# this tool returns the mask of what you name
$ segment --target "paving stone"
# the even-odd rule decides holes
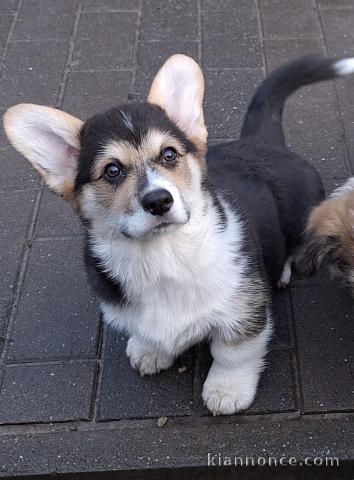
[[[12,301],[12,296],[10,292],[7,296],[1,295],[0,298],[0,357],[1,355],[2,348],[3,344],[3,341],[5,337],[10,311],[10,309]]]
[[[70,239],[53,239],[49,241],[37,241],[33,243],[25,281],[11,337],[8,356],[9,361],[26,361],[49,360],[65,358],[85,358],[95,356],[97,346],[98,320],[99,316],[96,302],[89,288],[82,260],[82,240],[78,238]]]
[[[338,58],[350,56],[354,56],[354,50],[353,46],[354,38],[353,30],[352,26],[354,21],[354,10],[327,10],[322,12],[322,17],[328,50],[330,55]],[[336,88],[342,114],[342,119],[345,131],[346,141],[352,164],[352,170],[354,167],[354,81],[352,76],[336,80]]]
[[[64,98],[63,110],[64,110],[84,120],[96,113],[102,112],[107,109],[118,105],[127,101],[127,97],[130,91],[132,78],[132,73],[127,71],[115,71],[103,72],[71,72],[69,78]]]
[[[296,409],[296,403],[294,385],[293,370],[291,360],[291,352],[284,350],[272,350],[267,357],[267,365],[265,370],[262,375],[259,385],[256,398],[254,402],[244,414],[256,414],[291,411]],[[212,362],[212,358],[206,344],[203,344],[199,352],[200,359],[198,388],[197,393],[197,399],[199,406],[199,411],[201,415],[207,415],[211,416],[211,414],[203,404],[201,397],[202,387],[207,375]]]
[[[139,42],[138,51],[138,67],[136,77],[134,93],[134,98],[141,100],[145,100],[148,94],[154,77],[165,61],[171,56],[177,53],[181,53],[189,56],[197,60],[198,54],[198,44],[194,41],[163,41],[145,42]]]
[[[335,188],[336,178],[345,177],[348,173],[345,161],[346,155],[344,138],[340,123],[340,115],[332,82],[312,85],[301,89],[288,99],[284,113],[284,126],[287,142],[291,148],[315,165],[320,172],[328,192]],[[277,39],[265,40],[265,47],[267,67],[269,71],[291,59],[312,53],[323,53],[322,42],[318,39],[301,39],[295,40]]]
[[[47,422],[52,422],[72,420],[89,419],[90,415],[92,390],[94,384],[95,362],[70,362],[70,363],[39,365],[26,365],[8,366],[5,370],[0,396],[0,423]]]
[[[353,30],[354,14],[354,10],[334,10],[322,10],[321,15],[324,32],[328,48],[328,52],[331,56],[340,57],[354,56],[354,34]]]
[[[237,137],[239,133],[243,118],[249,103],[258,85],[262,79],[262,73],[260,68],[255,69],[219,70],[204,70],[206,84],[205,101],[205,117],[210,137]]]
[[[342,8],[347,9],[354,8],[354,4],[352,0],[317,0],[317,3],[320,9],[340,9]]]
[[[233,68],[262,66],[262,59],[259,36],[259,28],[256,4],[252,1],[247,2],[235,2],[229,1],[217,4],[213,1],[207,1],[203,3],[202,18],[202,26],[203,66],[209,68]]]
[[[264,35],[266,37],[277,37],[277,36],[298,38],[299,37],[320,37],[321,33],[320,26],[316,11],[312,3],[307,0],[260,0],[261,13]]]
[[[354,408],[353,380],[354,376],[354,331],[352,327],[354,315],[354,307],[353,300],[348,289],[331,286],[325,284],[292,289],[299,364],[304,410],[306,412],[347,411]]]
[[[68,479],[82,478],[137,480],[147,479],[200,480],[260,480],[328,480],[351,479],[353,464],[348,460],[353,455],[354,433],[354,419],[344,415],[340,418],[324,418],[322,422],[312,418],[292,419],[288,421],[272,421],[260,418],[253,422],[243,422],[236,419],[216,419],[194,422],[182,422],[170,420],[164,428],[157,428],[155,422],[144,421],[138,422],[125,421],[100,425],[100,429],[66,429],[46,431],[37,435],[27,431],[22,434],[3,433],[0,438],[0,457],[3,476],[25,474],[40,478],[39,474],[48,474],[55,471],[57,475],[66,474]],[[307,458],[337,456],[342,467],[315,467],[303,468],[280,466],[276,470],[265,467],[255,468],[225,468],[207,466],[207,452],[254,459],[271,457],[288,459],[293,457],[302,462]],[[186,473],[184,467],[192,467]]]
[[[8,14],[15,13],[15,10],[16,12],[18,6],[19,0],[1,0],[1,13],[4,14]]]
[[[148,417],[171,416],[190,415],[192,410],[193,388],[193,359],[190,352],[185,354],[176,361],[175,365],[168,370],[151,377],[141,377],[131,367],[125,352],[126,340],[120,333],[109,328],[106,333],[107,337],[103,359],[103,373],[98,416],[99,420],[104,420],[135,417]],[[188,368],[185,372],[179,373],[178,368],[184,366]]]
[[[318,38],[299,38],[295,39],[265,39],[264,41],[266,61],[268,73],[277,67],[289,61],[297,59],[304,56],[315,54],[324,55],[325,53],[325,49],[322,40]]]
[[[14,281],[18,270],[23,244],[31,215],[35,194],[35,192],[25,191],[8,191],[6,192],[0,191],[0,203],[1,207],[0,218],[0,263],[1,267],[0,284],[0,296],[4,296],[11,295],[14,287]]]
[[[78,216],[67,202],[62,198],[58,196],[46,189],[43,195],[36,224],[35,233],[35,237],[71,236],[79,235],[83,236],[84,230]]]
[[[288,288],[287,289],[279,290],[274,294],[272,311],[273,317],[273,327],[274,329],[273,336],[270,347],[275,348],[286,346],[290,346],[292,342],[290,338],[289,329],[291,328],[292,318],[292,312],[291,305],[290,292]]]
[[[143,0],[140,40],[171,40],[175,41],[182,40],[192,40],[198,38],[198,25],[197,4],[197,0]]]
[[[54,39],[62,39],[69,38],[73,27],[77,5],[76,1],[70,0],[25,0],[24,4],[21,10],[15,30],[13,40],[31,40]]]
[[[22,42],[12,43],[10,47],[4,71],[0,83],[0,107],[8,107],[20,102],[45,104],[50,105],[55,104],[58,88],[64,69],[69,43],[61,41],[51,41],[39,42]]]
[[[77,40],[74,52],[72,65],[74,69],[81,70],[95,70],[125,68],[131,68],[133,64],[135,37],[135,30],[137,19],[137,13],[129,12],[112,12],[92,13],[86,12],[81,15]],[[98,35],[92,35],[92,30],[94,24],[95,30],[101,33]]]
[[[286,134],[287,142],[292,149],[301,155],[316,167],[320,173],[326,189],[328,192],[332,191],[336,183],[335,178],[345,178],[349,173],[345,162],[346,152],[340,121],[340,113],[337,108],[336,95],[333,86],[330,82],[305,87],[295,94],[288,100],[284,115],[284,129]]]
[[[1,53],[7,40],[8,35],[12,24],[13,19],[13,15],[0,15],[0,55]]]
[[[23,156],[17,153],[15,149],[11,146],[5,134],[1,121],[4,111],[0,111],[0,163],[1,167],[0,184],[0,190],[24,190],[38,188],[39,182],[39,177],[34,169],[30,166],[29,162],[25,160]]]
[[[83,11],[95,11],[118,10],[134,10],[138,9],[139,5],[139,0],[100,0],[98,3],[97,0],[84,0],[83,7]]]

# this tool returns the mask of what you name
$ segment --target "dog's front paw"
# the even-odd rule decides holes
[[[218,375],[214,370],[210,372],[204,384],[202,395],[204,402],[208,409],[212,412],[214,416],[219,415],[229,415],[249,408],[255,397],[257,386],[257,382],[253,376],[246,378],[238,374],[242,372],[221,370]]]
[[[159,350],[155,350],[150,345],[146,344],[139,339],[133,336],[128,340],[126,352],[130,360],[131,366],[140,373],[141,376],[148,375],[152,375],[158,373],[162,370],[167,369],[173,364],[174,357]]]

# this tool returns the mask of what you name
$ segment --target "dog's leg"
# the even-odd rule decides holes
[[[294,257],[295,256],[291,255],[286,259],[279,281],[278,279],[277,286],[279,288],[283,288],[287,287],[290,283],[292,274],[292,265],[294,261]]]
[[[267,349],[267,344],[271,334],[271,323],[268,321],[264,329],[256,336],[248,339],[239,344],[234,344],[223,340],[217,337],[213,338],[211,345],[211,352],[214,360],[203,387],[203,399],[208,409],[215,415],[221,415],[232,414],[239,411],[247,409],[253,402],[256,392],[259,379],[264,366],[264,359]]]
[[[128,341],[126,350],[126,354],[130,359],[131,366],[139,372],[141,376],[156,374],[162,370],[167,369],[173,364],[175,357],[163,351],[155,346],[144,341],[134,334]]]

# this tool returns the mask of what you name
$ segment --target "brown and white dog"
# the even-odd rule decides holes
[[[205,338],[209,339],[214,360],[203,388],[203,399],[213,414],[229,414],[248,408],[254,399],[271,332],[271,287],[279,282],[284,285],[290,281],[290,264],[285,262],[298,248],[309,211],[324,198],[322,184],[316,169],[286,147],[281,122],[284,103],[292,92],[303,85],[353,72],[353,60],[334,61],[320,58],[307,58],[284,66],[272,73],[260,86],[248,109],[239,141],[211,147],[206,158],[207,133],[202,108],[204,85],[202,71],[192,59],[182,55],[174,55],[164,64],[154,80],[146,103],[123,105],[93,117],[85,122],[52,108],[26,104],[9,108],[4,117],[5,130],[13,146],[26,157],[41,175],[50,189],[68,200],[80,215],[86,230],[85,259],[90,281],[100,299],[105,321],[129,333],[127,352],[132,366],[142,374],[153,374],[169,367],[182,351]]]
[[[313,274],[323,262],[328,265],[333,276],[341,279],[350,287],[354,297],[354,177],[347,180],[345,184],[337,189],[324,201],[311,212],[306,228],[303,245],[297,253],[295,262],[297,271],[302,274],[309,275]]]

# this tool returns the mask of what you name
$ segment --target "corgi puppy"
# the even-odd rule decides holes
[[[347,180],[344,185],[338,188],[324,201],[319,205],[313,209],[309,217],[304,237],[304,242],[297,254],[295,259],[295,263],[297,271],[305,275],[311,275],[318,269],[323,261],[327,263],[333,276],[341,279],[350,287],[354,297],[354,177]]]
[[[207,130],[204,121],[203,108],[204,82],[202,72],[195,61],[185,55],[174,55],[163,65],[154,80],[146,103],[121,105],[84,122],[56,109],[28,104],[14,106],[5,113],[4,124],[7,135],[14,147],[26,157],[43,178],[50,189],[71,203],[81,217],[86,231],[85,260],[90,281],[100,300],[104,321],[128,332],[127,354],[133,367],[143,375],[151,375],[170,367],[181,352],[205,338],[210,341],[213,362],[201,393],[205,403],[213,414],[231,414],[248,408],[254,400],[272,330],[271,288],[278,283],[287,284],[290,280],[292,256],[298,247],[309,211],[323,199],[323,186],[317,171],[304,160],[287,149],[281,123],[284,102],[292,92],[303,85],[354,72],[354,60],[335,61],[318,58],[308,58],[288,64],[275,71],[261,84],[248,109],[239,140],[212,147],[206,156]]]

